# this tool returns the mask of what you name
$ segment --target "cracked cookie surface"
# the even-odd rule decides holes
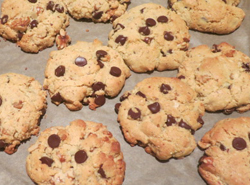
[[[128,5],[129,2],[130,4],[130,0],[80,0],[63,0],[67,7],[69,13],[76,19],[81,19],[83,18],[90,19],[95,22],[103,22],[112,21],[123,14],[126,10]]]
[[[23,51],[27,52],[36,53],[46,48],[53,46],[56,37],[59,33],[61,29],[64,30],[69,24],[69,17],[66,13],[67,9],[63,2],[60,0],[20,0],[17,2],[14,0],[5,0],[2,4],[1,11],[2,15],[0,21],[0,34],[2,37],[17,43],[17,44]]]
[[[175,11],[181,16],[183,20],[185,20],[189,28],[195,30],[203,32],[207,32],[219,34],[227,34],[232,32],[238,28],[241,24],[245,16],[245,14],[243,10],[235,6],[239,3],[239,1],[229,0],[180,0],[182,1],[176,0],[169,0],[169,7]]]
[[[161,71],[169,69],[176,69],[182,61],[186,50],[188,49],[190,36],[185,22],[174,12],[158,4],[149,3],[147,4],[140,5],[131,9],[113,22],[113,29],[109,34],[109,38],[108,45],[117,50],[122,56],[125,62],[129,67],[132,70],[136,72],[146,72],[155,70]]]
[[[152,77],[143,80],[137,84],[133,90],[125,92],[121,97],[121,103],[116,104],[115,108],[118,113],[118,120],[125,138],[132,146],[137,145],[144,147],[146,152],[154,156],[160,160],[167,160],[172,157],[177,158],[181,158],[191,153],[196,146],[196,143],[193,134],[198,129],[204,124],[202,117],[204,113],[204,107],[199,101],[195,101],[196,93],[188,86],[177,78],[157,77]]]
[[[17,146],[21,144],[21,142],[28,139],[33,135],[37,135],[39,131],[39,120],[44,113],[46,108],[46,92],[42,88],[41,84],[33,78],[19,74],[13,73],[8,73],[0,75],[0,149],[4,151],[9,154],[16,152]]]
[[[69,110],[80,110],[84,104],[88,104],[90,109],[94,110],[98,107],[102,106],[106,101],[105,97],[115,97],[120,91],[124,85],[125,81],[130,75],[130,70],[125,64],[120,54],[111,48],[103,45],[99,40],[94,40],[94,42],[79,42],[64,49],[59,51],[55,51],[51,52],[49,61],[48,60],[45,72],[44,88],[48,90],[51,97],[52,102],[58,105],[63,102]]]
[[[203,102],[205,109],[212,112],[217,111],[224,110],[226,114],[236,110],[240,112],[246,111],[250,109],[250,86],[248,85],[250,80],[250,58],[243,53],[237,50],[232,46],[224,42],[218,45],[214,45],[212,49],[205,45],[201,45],[197,47],[190,49],[187,53],[187,57],[186,59],[179,68],[178,76],[186,83],[198,93],[198,98]]]
[[[225,184],[226,185],[246,185],[250,183],[249,153],[250,151],[250,117],[240,117],[238,118],[230,118],[222,120],[216,123],[213,128],[204,135],[202,139],[198,143],[201,148],[205,150],[204,156],[200,159],[200,163],[198,168],[201,175],[208,184],[211,185]]]
[[[87,121],[79,120],[75,120],[65,127],[58,126],[49,128],[42,132],[35,144],[29,147],[29,154],[26,161],[26,166],[27,172],[31,179],[39,185],[51,184],[60,185],[84,185],[88,184],[99,185],[119,185],[123,182],[125,170],[125,164],[119,143],[107,129],[103,124]]]

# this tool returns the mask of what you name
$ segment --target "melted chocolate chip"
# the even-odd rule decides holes
[[[55,74],[57,77],[64,76],[65,72],[65,67],[62,65],[58,66],[55,70]]]
[[[32,20],[34,21],[31,21],[30,26],[32,30],[35,26],[36,28],[38,24],[38,21],[36,20]]]
[[[62,5],[58,4],[55,5],[55,10],[60,13],[63,13],[64,11],[64,7]]]
[[[226,147],[222,144],[220,144],[220,149],[223,151],[227,150],[226,149]]]
[[[129,93],[125,94],[120,97],[120,101],[123,101],[128,98],[128,97],[132,94]]]
[[[154,114],[160,111],[160,107],[161,108],[159,103],[157,102],[154,103],[149,105],[148,106],[149,110]]]
[[[175,119],[172,115],[168,115],[167,117],[167,121],[165,122],[167,126],[172,126],[172,125],[177,123]]]
[[[59,92],[57,93],[51,97],[51,100],[57,102],[63,102],[63,98],[61,96]]]
[[[8,19],[8,15],[4,15],[1,19],[1,24],[3,24],[7,23]]]
[[[115,106],[115,112],[118,114],[120,106],[121,106],[121,103],[116,103]]]
[[[105,104],[106,100],[104,95],[96,95],[94,102],[95,104],[101,106]]]
[[[149,35],[150,33],[150,29],[146,26],[144,27],[140,27],[139,29],[139,33],[141,33],[143,35]]]
[[[36,3],[38,1],[36,0],[27,0],[32,3]]]
[[[46,164],[47,166],[51,167],[53,162],[55,162],[53,160],[47,157],[42,157],[41,159],[40,157],[40,162],[41,160],[42,164]]]
[[[105,57],[108,53],[106,51],[102,50],[97,50],[96,53],[97,58],[100,59],[103,57]]]
[[[103,13],[103,11],[98,11],[100,12],[96,11],[95,12],[94,11],[92,15],[94,19],[100,19],[102,17]]]
[[[0,96],[0,107],[2,104],[2,98]]]
[[[164,94],[168,94],[169,91],[172,90],[170,86],[167,84],[162,84],[160,88],[160,92],[162,92]]]
[[[87,65],[87,61],[86,58],[80,56],[75,59],[75,64],[80,67],[82,67],[86,65]]]
[[[204,125],[204,122],[201,116],[200,114],[197,120],[197,122],[203,125]]]
[[[92,83],[92,87],[93,91],[104,90],[105,88],[105,84],[104,84],[101,82],[97,82],[93,84]]]
[[[116,38],[115,42],[117,43],[121,43],[119,44],[124,45],[127,40],[127,37],[123,36],[124,35],[120,35]]]
[[[168,22],[168,18],[165,16],[159,16],[157,19],[158,22],[163,23],[167,23]]]
[[[111,66],[110,73],[111,75],[117,77],[119,77],[121,75],[121,71],[120,68],[113,66],[112,68]]]
[[[53,149],[58,147],[59,146],[61,141],[60,137],[56,134],[53,134],[49,136],[48,140],[48,144],[52,149],[53,147]]]
[[[104,65],[100,60],[97,60],[97,63],[101,69],[102,67],[103,69]]]
[[[149,37],[145,37],[143,40],[145,43],[150,44],[153,39],[154,38]]]
[[[164,34],[164,39],[168,41],[170,41],[174,40],[174,36],[170,33],[172,32],[169,32],[165,31]]]
[[[128,112],[128,114],[131,118],[135,120],[141,117],[141,112],[138,108],[134,107],[136,108],[130,108]]]
[[[46,8],[48,10],[54,11],[54,5],[55,5],[53,1],[49,1]]]
[[[187,123],[182,120],[179,122],[179,126],[188,130],[192,129]]]
[[[246,148],[247,147],[247,143],[246,142],[243,138],[239,137],[235,137],[237,138],[234,138],[232,142],[232,146],[237,150],[242,150]]]
[[[78,150],[80,151],[76,152],[74,157],[76,162],[76,163],[80,164],[85,162],[86,161],[88,157],[87,153],[83,150]]]
[[[185,79],[185,76],[181,75],[176,78],[180,79]]]
[[[135,94],[142,97],[146,99],[145,93],[144,95],[141,91],[139,91]]]
[[[106,178],[106,175],[102,167],[104,165],[100,165],[98,172],[101,176],[102,178]]]
[[[154,19],[150,18],[149,17],[146,21],[146,25],[150,27],[155,26],[156,25],[156,21]]]
[[[0,140],[0,149],[1,151],[5,149],[6,145],[6,143],[4,141]]]

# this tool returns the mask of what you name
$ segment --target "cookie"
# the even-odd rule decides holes
[[[59,33],[61,29],[64,30],[69,24],[69,17],[66,12],[67,10],[62,0],[19,0],[18,3],[14,0],[5,0],[2,4],[1,11],[2,15],[0,21],[0,35],[4,38],[16,42],[21,49],[26,52],[36,53],[46,48],[53,46],[56,37]]]
[[[121,151],[119,142],[116,140],[103,124],[87,121],[79,120],[75,120],[65,127],[58,126],[49,128],[42,132],[35,144],[29,147],[29,154],[26,161],[26,169],[28,174],[33,181],[39,185],[52,184],[63,185],[70,184],[86,185],[84,184],[99,185],[103,184],[112,185],[119,185],[123,182],[125,170],[125,163],[123,159],[123,154]]]
[[[180,15],[182,19],[186,21],[187,25],[190,29],[195,30],[202,32],[206,32],[218,34],[227,34],[232,32],[236,30],[241,24],[245,16],[245,14],[243,10],[235,6],[239,3],[239,0],[201,0],[197,1],[189,0],[169,0],[169,7],[173,10],[179,15]]]
[[[176,69],[182,61],[189,46],[189,41],[190,37],[188,29],[185,22],[174,12],[158,4],[149,3],[140,5],[131,9],[113,22],[113,29],[109,34],[109,38],[108,45],[118,51],[121,55],[130,69],[136,72],[146,72],[155,70],[161,71],[169,69]]]
[[[106,101],[105,97],[115,97],[121,90],[126,80],[130,75],[130,70],[125,64],[118,52],[109,47],[105,46],[98,40],[94,40],[93,42],[79,42],[64,49],[59,51],[55,51],[51,52],[49,60],[48,60],[45,72],[44,89],[48,89],[52,102],[58,105],[63,102],[69,110],[80,110],[83,106],[83,104],[88,104],[90,109],[94,110],[98,107],[102,106]]]
[[[66,5],[68,9],[68,11],[72,16],[74,18],[78,20],[83,18],[93,20],[91,21],[98,22],[103,22],[112,21],[123,14],[126,10],[128,5],[130,2],[130,0],[111,0],[113,1],[107,0],[97,0],[93,1],[85,0],[63,0]]]
[[[250,117],[241,117],[237,118],[230,118],[222,120],[216,123],[212,129],[206,133],[200,141],[199,146],[203,149],[205,149],[205,155],[200,159],[200,163],[198,168],[200,174],[206,182],[210,185],[216,185],[220,184],[231,185],[246,185],[250,183],[250,170],[249,165],[250,139]]]
[[[246,111],[250,109],[250,83],[250,58],[243,53],[235,49],[234,47],[227,43],[224,42],[218,45],[214,45],[210,50],[210,47],[206,45],[201,45],[197,47],[190,49],[187,53],[187,57],[186,59],[179,68],[178,76],[186,83],[198,93],[198,97],[203,103],[207,111],[215,112],[216,111],[222,111],[222,110],[226,113],[230,113],[235,110],[242,112]]]
[[[193,135],[195,131],[201,127],[204,123],[202,119],[204,112],[204,107],[199,101],[195,101],[196,93],[187,85],[178,79],[177,78],[159,77],[150,77],[152,78],[147,78],[137,84],[133,90],[125,92],[120,98],[121,102],[115,105],[115,109],[118,113],[118,122],[120,123],[122,131],[127,142],[131,144],[131,146],[138,145],[145,148],[145,151],[160,160],[167,160],[172,157],[175,158],[181,158],[191,153],[196,146],[195,139]]]
[[[9,154],[16,152],[18,146],[24,141],[28,139],[33,135],[37,135],[39,131],[39,124],[41,116],[45,113],[46,107],[46,92],[42,88],[41,84],[33,78],[19,74],[13,73],[8,73],[0,75],[0,150],[2,150]]]

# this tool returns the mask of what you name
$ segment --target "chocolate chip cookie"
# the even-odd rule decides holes
[[[74,184],[83,185],[87,184],[96,185],[104,184],[111,185],[121,185],[124,179],[125,167],[125,163],[123,159],[123,155],[121,151],[119,142],[114,138],[111,132],[109,132],[103,124],[87,121],[79,120],[75,120],[65,127],[58,126],[49,128],[42,132],[35,144],[32,145],[29,149],[29,154],[26,161],[26,165],[27,173],[34,182],[40,185],[51,184],[63,185],[68,184]]]
[[[216,185],[220,184],[231,185],[246,185],[250,183],[249,153],[250,151],[250,117],[240,117],[238,118],[230,118],[222,120],[216,123],[212,129],[206,133],[200,141],[199,146],[203,149],[205,149],[205,154],[200,160],[199,168],[199,172],[206,182],[210,185]]]
[[[201,0],[197,1],[189,0],[169,0],[169,7],[173,10],[185,20],[187,24],[190,29],[197,30],[203,32],[207,32],[219,34],[227,34],[232,32],[236,30],[241,24],[245,16],[245,14],[243,10],[235,6],[239,3],[239,0]]]
[[[185,22],[174,12],[158,4],[149,3],[140,5],[131,9],[113,22],[113,30],[110,32],[108,45],[117,50],[121,55],[130,69],[136,72],[146,72],[155,70],[161,71],[169,69],[176,69],[183,60],[185,53],[189,46],[189,42],[190,36]]]
[[[63,0],[67,7],[68,11],[72,16],[73,18],[78,19],[78,20],[83,18],[88,19],[90,19],[95,22],[103,22],[112,21],[123,14],[126,10],[128,5],[130,2],[130,0],[96,0],[92,1],[86,0]]]
[[[187,53],[188,58],[183,62],[179,68],[179,72],[178,76],[192,88],[198,93],[198,98],[202,101],[204,105],[206,110],[212,112],[224,110],[225,113],[230,113],[235,110],[242,112],[246,111],[250,109],[250,84],[249,86],[250,78],[250,58],[243,53],[235,49],[234,47],[227,43],[224,42],[218,45],[213,45],[213,49],[206,45],[201,45],[197,47],[190,49]]]
[[[67,10],[65,4],[60,0],[19,0],[18,2],[14,0],[5,0],[2,4],[1,11],[2,14],[0,20],[0,34],[2,37],[17,43],[23,51],[27,52],[36,53],[46,48],[53,46],[56,37],[59,33],[61,29],[64,30],[69,24],[69,17],[66,12]]]
[[[44,88],[48,90],[51,97],[52,102],[58,105],[63,102],[69,110],[80,110],[84,104],[88,104],[90,109],[94,110],[98,107],[102,106],[105,102],[107,97],[115,97],[121,90],[126,80],[130,75],[130,70],[125,64],[119,53],[111,48],[103,45],[99,40],[94,40],[94,42],[79,42],[64,49],[59,51],[53,51],[50,55],[45,72]]]
[[[33,78],[19,74],[13,73],[8,73],[0,75],[0,150],[4,150],[6,153],[11,154],[16,152],[18,145],[20,145],[22,141],[29,139],[33,135],[37,135],[39,131],[39,123],[41,116],[45,113],[46,107],[46,92],[42,88],[41,84]]]
[[[199,129],[204,123],[202,119],[204,112],[204,107],[200,102],[195,100],[196,94],[190,87],[178,79],[177,78],[159,77],[150,77],[152,78],[147,78],[137,84],[133,90],[125,92],[120,98],[121,102],[115,105],[115,109],[118,113],[118,120],[125,138],[132,146],[137,145],[144,147],[146,152],[154,156],[160,160],[166,160],[172,157],[177,158],[181,158],[191,153],[196,146],[195,139],[193,135],[197,129]]]

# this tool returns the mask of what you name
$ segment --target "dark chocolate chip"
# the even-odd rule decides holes
[[[204,122],[201,115],[199,115],[199,118],[198,116],[197,122],[203,125],[204,125]]]
[[[173,52],[172,48],[171,50],[170,48],[167,52],[170,54],[174,53]]]
[[[54,11],[54,5],[55,5],[53,1],[49,1],[46,8],[48,10]]]
[[[1,19],[1,24],[3,24],[7,23],[8,19],[8,15],[4,15]]]
[[[31,21],[30,26],[32,30],[35,26],[36,28],[38,24],[38,21],[36,20],[32,20],[34,21]]]
[[[163,23],[167,23],[168,22],[168,18],[165,16],[159,16],[157,19],[158,22]]]
[[[143,40],[145,43],[150,44],[153,39],[154,38],[149,37],[145,37]]]
[[[57,93],[51,97],[51,100],[57,102],[63,102],[63,98],[61,96],[59,92]]]
[[[36,0],[27,0],[32,3],[36,3],[38,1]]]
[[[19,32],[18,31],[17,36],[18,40],[21,40],[24,34]]]
[[[139,33],[143,35],[149,35],[150,33],[150,29],[146,26],[144,27],[140,27],[139,29]]]
[[[174,36],[170,33],[172,32],[169,32],[165,31],[164,34],[164,39],[168,41],[170,41],[174,40]]]
[[[144,95],[141,91],[139,91],[135,94],[142,97],[146,99],[145,93]]]
[[[101,106],[105,104],[106,100],[104,95],[96,95],[94,102],[95,104]]]
[[[226,147],[222,144],[220,144],[220,149],[223,151],[227,150],[226,149]]]
[[[236,109],[235,108],[229,108],[231,109],[226,109],[222,112],[227,115],[228,115],[233,113]]]
[[[176,78],[180,79],[185,79],[185,76],[181,75]]]
[[[249,131],[248,135],[249,141],[250,139],[250,133]]]
[[[0,107],[2,104],[2,98],[0,96]]]
[[[246,72],[250,72],[250,63],[242,63],[242,67]]]
[[[139,11],[143,14],[144,13],[144,9],[146,8],[143,8]]]
[[[102,50],[97,50],[96,53],[97,58],[100,59],[103,57],[105,57],[108,53],[106,51]]]
[[[120,35],[116,38],[115,42],[117,43],[121,43],[119,44],[124,45],[127,40],[127,37],[123,36],[124,35]]]
[[[125,27],[125,26],[119,23],[118,22],[115,28],[116,30],[118,27],[119,25],[123,30]]]
[[[57,77],[64,76],[65,72],[65,67],[62,65],[58,66],[55,70],[55,74]]]
[[[104,65],[100,60],[97,60],[97,63],[101,69],[102,67],[103,69]]]
[[[87,65],[87,61],[86,58],[80,56],[75,59],[75,64],[80,67],[82,67],[86,65]]]
[[[103,13],[103,11],[98,11],[100,12],[96,11],[95,12],[94,11],[92,15],[94,19],[100,19],[102,17]]]
[[[161,49],[160,53],[161,51],[162,57],[166,57],[166,55]]]
[[[0,140],[0,150],[4,150],[6,146],[6,143],[4,141]]]
[[[63,13],[64,11],[64,7],[62,5],[58,4],[55,5],[55,10],[60,13]]]
[[[221,52],[221,49],[218,48],[218,45],[214,44],[213,47],[212,53],[213,51],[213,53],[220,52]]]
[[[56,134],[53,134],[49,136],[48,140],[48,144],[52,149],[53,147],[53,149],[58,147],[59,146],[61,141],[60,137]]]
[[[239,137],[235,137],[237,138],[234,138],[232,142],[232,146],[237,150],[242,150],[246,148],[247,147],[247,143],[246,142],[243,138]]]
[[[113,23],[118,17],[119,16],[113,15],[112,15],[110,19],[110,22]]]
[[[123,101],[128,98],[131,94],[132,93],[129,93],[125,94],[120,97],[120,101]]]
[[[121,103],[116,103],[115,106],[115,112],[118,114],[120,106],[121,106]]]
[[[159,103],[157,102],[154,103],[149,105],[148,106],[149,110],[154,114],[160,111],[160,107],[161,108]]]
[[[167,121],[165,122],[167,126],[172,126],[172,125],[177,123],[175,119],[172,115],[167,115]]]
[[[130,108],[128,112],[128,114],[131,118],[135,120],[141,117],[141,112],[138,108],[134,107],[136,108]]]
[[[191,130],[192,129],[191,126],[190,126],[185,122],[182,120],[179,122],[179,126],[188,130]]]
[[[156,25],[156,21],[154,19],[150,18],[149,17],[146,21],[146,25],[150,27],[155,26]]]
[[[78,150],[80,151],[76,152],[74,157],[76,162],[76,163],[80,164],[85,162],[86,161],[88,157],[87,153],[83,150]]]
[[[160,88],[160,92],[162,92],[164,94],[168,94],[169,91],[172,90],[170,86],[167,84],[162,84]]]
[[[106,178],[106,175],[102,167],[104,165],[100,165],[98,172],[101,176],[102,178]]]
[[[111,75],[117,77],[119,77],[121,75],[121,71],[120,68],[113,66],[112,68],[111,66],[110,73]]]
[[[93,91],[104,90],[105,88],[105,84],[104,84],[101,82],[97,82],[93,84],[92,83],[92,87]]]
[[[40,162],[41,160],[42,164],[46,164],[47,166],[51,167],[53,162],[55,162],[50,158],[46,157],[42,157],[41,159],[40,157]]]

